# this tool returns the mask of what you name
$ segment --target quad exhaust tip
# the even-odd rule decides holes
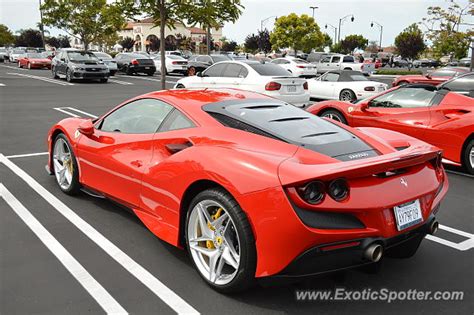
[[[433,235],[434,234],[438,231],[439,227],[439,225],[438,221],[434,220],[433,221],[430,225],[429,232],[429,233]]]
[[[365,258],[373,262],[379,262],[383,255],[383,247],[379,244],[372,244],[365,250],[364,254]]]

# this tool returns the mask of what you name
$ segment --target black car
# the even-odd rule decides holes
[[[437,89],[445,90],[465,95],[474,98],[474,72],[471,72],[458,76],[439,85]]]
[[[51,67],[53,78],[64,78],[69,82],[76,80],[91,79],[97,79],[104,83],[108,81],[110,73],[106,65],[103,64],[92,52],[77,50],[64,49],[60,51],[52,61],[52,67]]]
[[[232,60],[229,56],[223,55],[198,55],[191,57],[188,62],[188,75],[192,76],[199,72],[201,72],[206,69],[213,64],[222,61],[228,61]]]
[[[141,54],[135,53],[120,53],[115,56],[115,60],[117,63],[118,72],[119,71],[123,72],[129,75],[140,73],[144,73],[151,76],[156,72],[156,68],[153,59]]]

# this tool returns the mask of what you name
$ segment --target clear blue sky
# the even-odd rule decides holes
[[[341,38],[348,34],[361,34],[371,40],[379,40],[379,28],[370,28],[370,22],[375,21],[383,25],[384,29],[383,36],[383,42],[384,46],[392,44],[396,35],[411,23],[418,22],[426,15],[427,7],[435,5],[447,7],[448,2],[444,0],[310,0],[242,0],[245,9],[239,20],[235,24],[227,23],[224,28],[223,35],[240,43],[249,33],[256,32],[260,25],[261,20],[273,15],[279,16],[286,15],[292,12],[311,15],[310,5],[320,7],[315,12],[315,19],[324,32],[324,24],[329,23],[337,27],[339,18],[347,14],[354,14],[355,19],[352,23],[348,21],[343,24]],[[38,0],[0,0],[0,23],[5,24],[14,31],[24,28],[36,27],[39,20]],[[270,30],[273,25],[273,17],[264,25]],[[467,5],[469,0],[456,0],[463,5]],[[52,29],[50,34],[57,35],[59,31]],[[327,29],[328,34],[333,36],[334,32],[332,29]],[[474,23],[472,15],[467,22]]]

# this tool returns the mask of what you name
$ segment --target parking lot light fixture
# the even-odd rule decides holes
[[[325,25],[325,29],[329,28],[328,27],[328,26],[332,28],[333,28],[334,32],[334,45],[336,42],[337,38],[337,34],[338,28],[328,23]]]
[[[372,21],[370,25],[372,26],[370,27],[374,27],[374,25],[378,27],[379,27],[380,31],[380,36],[379,41],[380,51],[382,51],[382,42],[383,30],[383,26],[380,24],[374,21]]]
[[[319,8],[318,6],[311,6],[308,8],[312,9],[312,17],[314,20],[314,14],[315,10]]]
[[[263,27],[264,23],[270,19],[273,18],[275,18],[275,22],[276,21],[278,17],[275,15],[268,17],[262,20],[261,21],[261,26],[260,30],[262,31],[264,30]]]
[[[339,24],[338,41],[336,42],[340,42],[341,28],[343,22],[350,17],[351,22],[354,22],[355,19],[353,14],[348,14],[350,15],[347,15],[339,19]]]

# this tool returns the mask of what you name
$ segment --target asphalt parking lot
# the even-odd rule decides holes
[[[442,225],[438,235],[425,240],[414,257],[406,260],[384,259],[382,269],[375,275],[357,269],[304,279],[300,282],[261,285],[241,294],[229,296],[219,294],[207,287],[194,269],[185,251],[172,247],[157,238],[132,214],[111,202],[84,195],[73,197],[61,193],[53,177],[47,175],[44,168],[46,161],[46,133],[55,122],[70,116],[95,117],[131,97],[159,89],[159,77],[117,75],[106,84],[94,82],[68,82],[51,79],[50,71],[17,69],[14,64],[0,64],[0,314],[63,314],[104,313],[104,304],[108,310],[138,314],[164,314],[180,312],[197,312],[205,314],[308,313],[338,314],[343,313],[374,313],[378,309],[387,314],[438,313],[473,314],[474,298],[474,178],[450,167],[449,175],[450,189],[437,217]],[[391,290],[463,291],[464,295],[461,301],[333,301],[296,301],[296,290],[331,290],[335,288],[345,288],[349,290],[378,290],[384,288]],[[169,76],[166,85],[170,88],[178,78]],[[93,297],[83,287],[88,285],[96,289]],[[45,247],[46,238],[55,246]]]

